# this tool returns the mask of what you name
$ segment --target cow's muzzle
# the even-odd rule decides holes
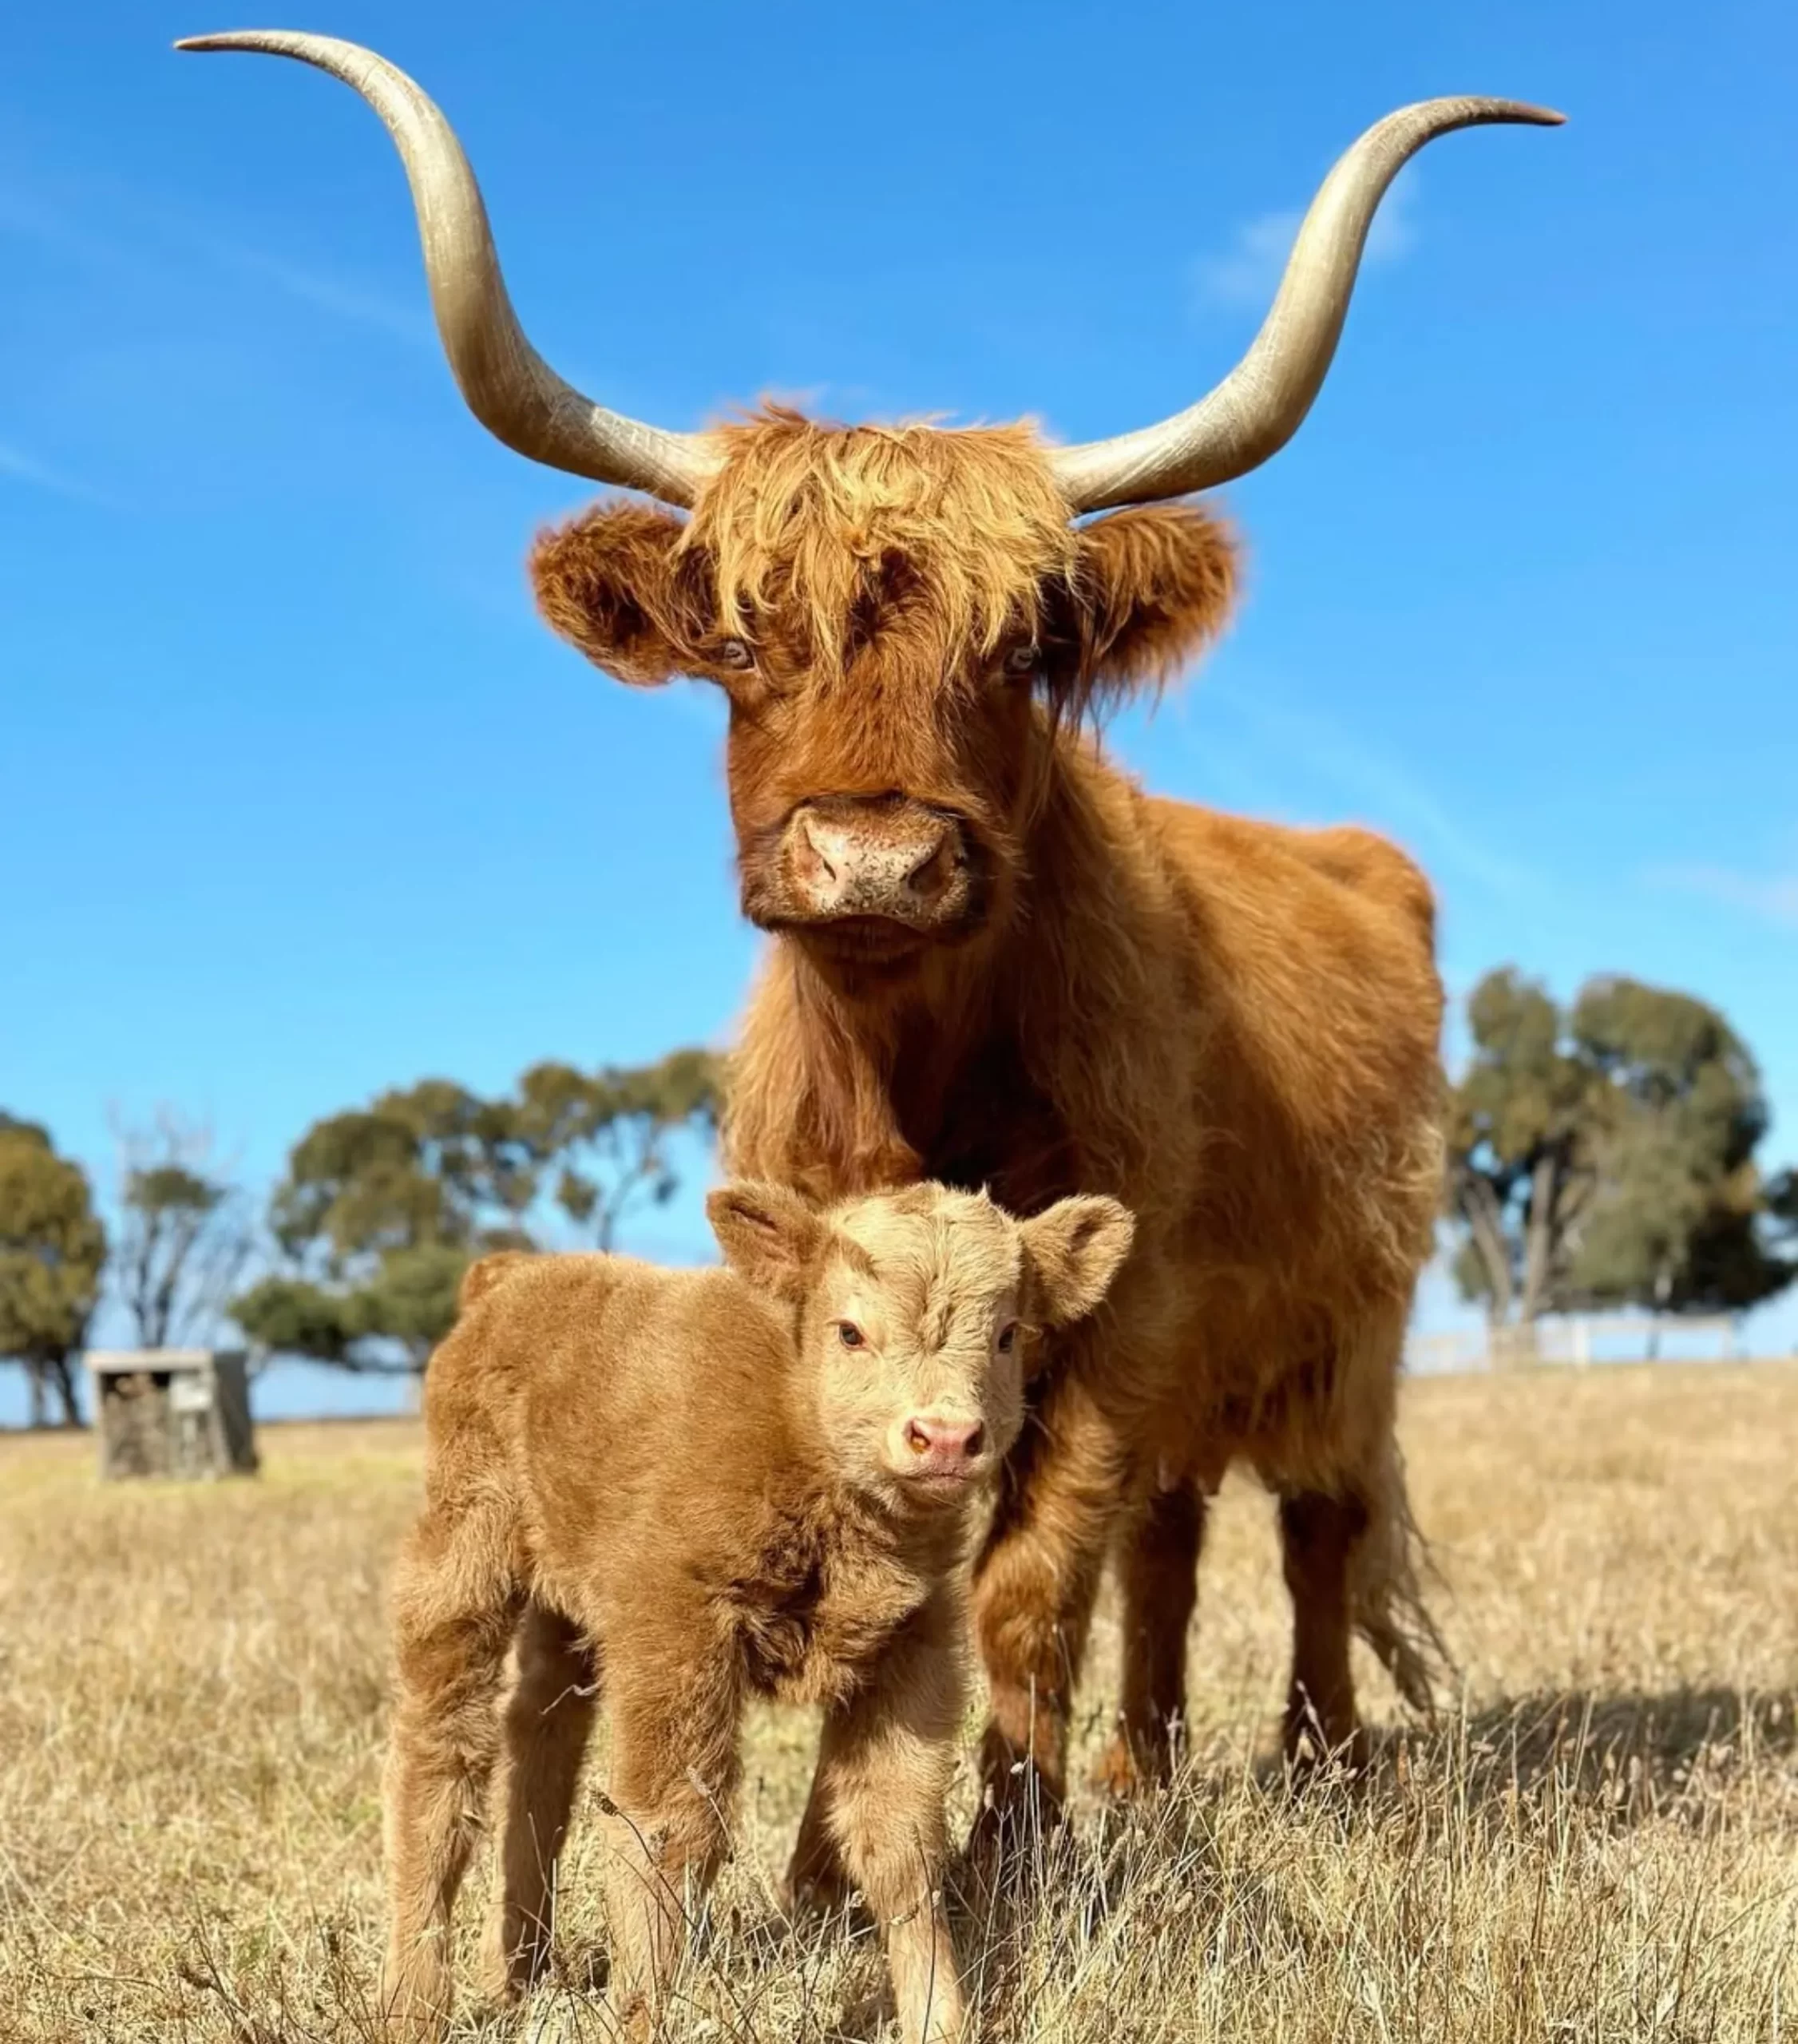
[[[790,926],[881,925],[928,938],[964,926],[977,913],[978,864],[967,832],[955,816],[898,794],[872,798],[823,797],[801,804],[787,819],[781,845],[781,921]]]

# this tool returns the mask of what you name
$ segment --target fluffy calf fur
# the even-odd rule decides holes
[[[925,1186],[819,1214],[787,1192],[737,1185],[709,1203],[727,1268],[672,1273],[612,1256],[494,1255],[469,1271],[458,1325],[434,1355],[426,1382],[426,1506],[404,1550],[394,1590],[398,1685],[385,1812],[392,1919],[383,2005],[402,2030],[432,2034],[448,2013],[450,1916],[496,1760],[504,1759],[503,1870],[489,1951],[502,1992],[527,1987],[546,1959],[555,1871],[596,1701],[603,1688],[612,1728],[607,1887],[616,1992],[647,2026],[675,1962],[687,1900],[703,1892],[724,1855],[743,1703],[756,1693],[824,1705],[823,1753],[806,1835],[814,1860],[842,1859],[886,1930],[897,2005],[906,2044],[952,2038],[961,2026],[961,1991],[937,1894],[946,1792],[962,1710],[963,1580],[971,1501],[1018,1432],[1024,1377],[1044,1329],[1074,1323],[1096,1305],[1131,1240],[1131,1217],[1109,1199],[1071,1199],[1020,1225],[984,1199]],[[515,1645],[517,1682],[501,1714],[501,1672]]]
[[[832,1198],[922,1177],[981,1187],[1022,1214],[1082,1186],[1111,1192],[1139,1214],[1139,1245],[1105,1316],[1059,1341],[1003,1485],[976,1585],[977,1626],[994,1700],[985,1769],[1000,1804],[1038,1773],[1051,1796],[1062,1789],[1067,1710],[1103,1559],[1116,1547],[1126,1606],[1123,1721],[1109,1770],[1119,1780],[1162,1761],[1182,1704],[1185,1642],[1206,1497],[1230,1462],[1244,1460],[1275,1490],[1295,1624],[1287,1745],[1294,1755],[1356,1741],[1348,1642],[1358,1628],[1413,1698],[1426,1697],[1431,1627],[1415,1593],[1412,1536],[1393,1429],[1396,1374],[1416,1274],[1431,1250],[1440,1176],[1440,1015],[1429,886],[1401,852],[1359,830],[1295,832],[1145,797],[1081,731],[1091,707],[1157,687],[1223,626],[1235,583],[1230,536],[1199,505],[1163,504],[1071,525],[1030,430],[835,429],[773,411],[722,435],[727,460],[685,520],[633,505],[602,505],[540,543],[533,568],[545,616],[600,665],[638,684],[704,675],[729,693],[728,779],[746,913],[778,937],[750,1005],[725,1131],[730,1167]],[[901,844],[935,845],[929,899],[888,921],[818,913],[818,873],[853,829],[888,833],[869,869],[890,874]]]

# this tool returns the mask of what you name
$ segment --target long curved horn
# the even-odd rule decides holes
[[[1368,129],[1333,165],[1304,218],[1273,307],[1247,353],[1225,379],[1190,408],[1158,424],[1112,438],[1050,450],[1051,467],[1073,513],[1158,500],[1214,486],[1249,473],[1279,451],[1301,425],[1322,385],[1340,338],[1368,231],[1380,200],[1403,164],[1431,140],[1458,129],[1492,122],[1560,125],[1565,117],[1549,109],[1510,101],[1463,97],[1434,99],[1400,109]]]
[[[722,459],[703,436],[670,433],[608,410],[565,383],[533,350],[517,322],[505,289],[478,184],[453,130],[438,107],[408,76],[370,50],[337,38],[259,30],[183,39],[175,47],[185,51],[246,51],[294,57],[349,84],[384,122],[402,157],[415,207],[430,293],[442,345],[461,392],[478,419],[501,442],[537,461],[602,482],[642,489],[669,503],[687,506]]]

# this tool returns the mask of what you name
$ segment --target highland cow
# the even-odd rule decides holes
[[[905,2044],[952,2038],[961,2025],[961,1991],[939,1893],[947,1790],[963,1717],[964,1580],[973,1502],[1016,1439],[1042,1333],[1090,1314],[1130,1246],[1131,1217],[1107,1198],[1070,1198],[1020,1225],[984,1198],[923,1186],[818,1213],[786,1190],[739,1184],[712,1194],[707,1206],[727,1267],[678,1273],[608,1255],[490,1255],[465,1276],[459,1322],[434,1356],[426,1382],[426,1505],[404,1549],[394,1586],[398,1689],[386,1797],[391,1923],[384,2005],[400,2026],[430,2034],[449,2012],[450,1915],[504,1745],[503,1871],[489,1952],[502,1993],[528,1987],[547,1959],[552,1887],[588,1729],[602,1689],[612,1723],[607,1895],[616,1997],[647,2023],[675,1965],[687,1895],[703,1893],[724,1855],[743,1703],[757,1694],[824,1706],[818,1824],[885,1931]],[[501,1721],[501,1673],[516,1644],[518,1680]]]
[[[1223,628],[1237,585],[1233,541],[1214,514],[1186,497],[1256,468],[1296,432],[1328,373],[1375,208],[1404,160],[1452,129],[1560,117],[1508,101],[1444,98],[1403,109],[1370,128],[1332,170],[1305,217],[1271,312],[1243,361],[1198,404],[1155,426],[1082,446],[1051,446],[1032,428],[833,427],[778,409],[702,434],[671,434],[605,410],[564,383],[529,345],[509,306],[475,179],[444,117],[411,81],[370,52],[323,38],[261,31],[197,44],[295,56],[345,80],[370,101],[399,147],[414,196],[441,337],[467,402],[492,432],[532,459],[661,499],[603,504],[540,543],[533,568],[545,616],[601,668],[637,686],[703,676],[729,698],[728,776],[745,913],[777,939],[748,1013],[725,1137],[730,1166],[828,1198],[925,1177],[977,1187],[1026,1214],[1080,1187],[1110,1192],[1139,1214],[1139,1243],[1105,1317],[1058,1340],[1004,1483],[976,1582],[977,1627],[992,1697],[984,1760],[996,1810],[1037,1781],[1051,1801],[1063,1792],[1069,1705],[1105,1557],[1118,1553],[1126,1619],[1122,1720],[1105,1771],[1119,1782],[1162,1768],[1182,1709],[1186,1646],[1206,1496],[1232,1461],[1244,1461],[1275,1491],[1295,1631],[1285,1741],[1293,1759],[1359,1746],[1349,1640],[1364,1635],[1412,1701],[1427,1701],[1434,1632],[1415,1590],[1414,1543],[1393,1428],[1403,1333],[1440,1198],[1440,1011],[1430,888],[1402,853],[1368,833],[1275,829],[1145,796],[1101,755],[1089,727],[1107,706],[1154,691]],[[807,1824],[798,1865],[819,1872],[821,1827]]]

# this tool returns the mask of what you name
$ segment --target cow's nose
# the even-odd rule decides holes
[[[923,1413],[909,1417],[904,1428],[905,1446],[921,1473],[959,1474],[979,1458],[984,1444],[984,1427],[980,1422],[948,1419]]]
[[[956,879],[961,862],[960,833],[954,822],[929,810],[917,809],[864,818],[812,811],[798,818],[793,874],[809,909],[819,915],[925,915],[941,903]]]

